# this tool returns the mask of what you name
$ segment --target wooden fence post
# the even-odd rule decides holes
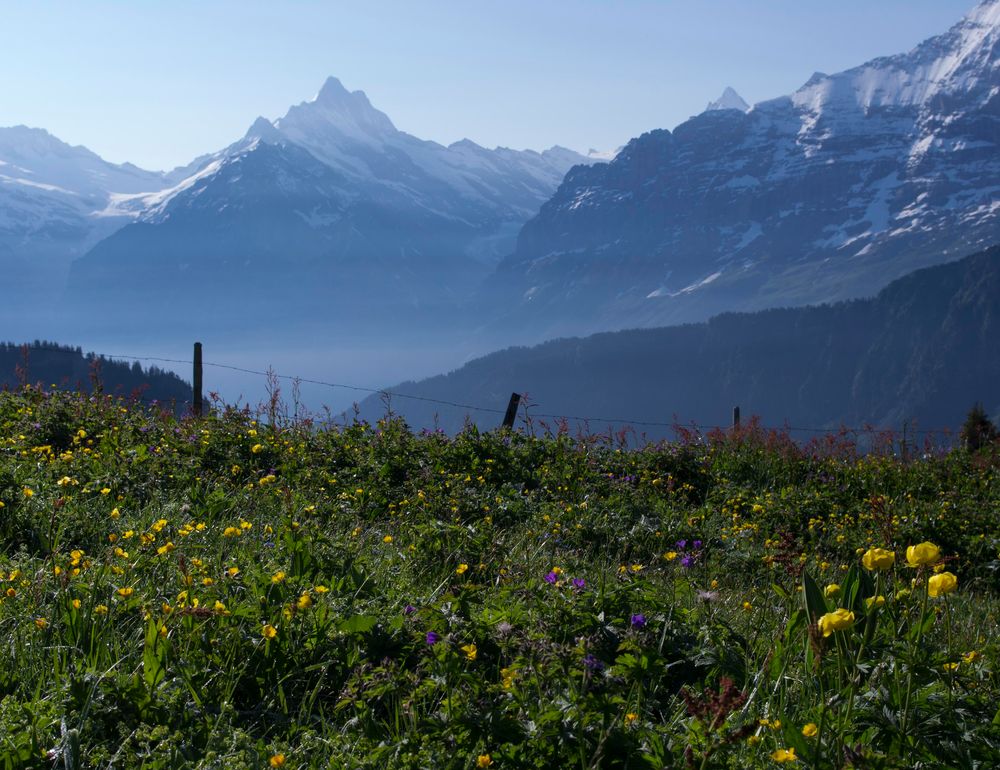
[[[203,377],[202,354],[202,343],[194,342],[193,369],[193,402],[192,406],[193,414],[197,417],[201,417],[203,413],[203,399],[202,395]]]
[[[733,411],[733,417],[732,426],[734,430],[739,429],[740,425],[740,406],[734,406]]]
[[[513,428],[521,398],[520,394],[515,392],[511,394],[510,400],[503,420],[503,427],[511,429]]]

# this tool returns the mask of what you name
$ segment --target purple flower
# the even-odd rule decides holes
[[[427,645],[433,646],[435,644],[440,640],[440,635],[433,631],[428,631],[425,638]]]
[[[646,624],[646,619],[643,613],[638,613],[636,614],[632,614],[630,620],[631,625],[633,628],[642,629]]]
[[[585,586],[585,580],[581,578],[573,579],[572,584],[575,589],[582,590]]]
[[[403,610],[404,615],[410,615],[416,612],[416,608],[408,603]]]
[[[685,568],[689,568],[693,566],[695,559],[690,555],[685,555],[680,562],[681,566]]]
[[[557,576],[554,571],[550,571],[547,575],[545,575],[544,579],[547,583],[554,584],[557,580]]]
[[[686,548],[687,542],[686,540],[682,539],[683,540],[678,540],[675,545],[677,549],[682,550]]]
[[[603,662],[597,658],[592,654],[588,654],[583,658],[583,663],[586,669],[591,672],[598,672],[603,670],[605,666]]]
[[[694,541],[693,542],[693,547],[696,551],[697,550],[701,549],[702,545],[702,541],[700,540],[696,540]]]

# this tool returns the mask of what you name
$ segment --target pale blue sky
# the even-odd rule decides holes
[[[115,163],[128,160],[148,168],[172,168],[241,137],[256,116],[279,117],[289,105],[311,98],[328,75],[337,75],[350,90],[360,89],[404,131],[445,143],[468,137],[484,145],[540,149],[557,143],[580,150],[614,148],[636,134],[658,127],[673,128],[732,84],[750,103],[793,91],[815,71],[836,72],[874,57],[907,50],[926,37],[942,32],[974,6],[974,0],[579,0],[440,0],[312,2],[305,0],[151,0],[124,2],[105,0],[0,0],[0,126],[24,124],[46,128],[66,142],[85,145]]]

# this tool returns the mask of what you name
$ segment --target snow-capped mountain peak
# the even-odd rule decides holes
[[[727,86],[720,97],[716,100],[709,103],[704,112],[732,109],[738,110],[742,112],[746,112],[750,109],[750,105],[731,87]]]
[[[313,100],[291,107],[284,117],[274,122],[274,127],[290,140],[304,146],[326,146],[333,142],[347,140],[366,144],[380,143],[398,133],[392,122],[386,114],[373,107],[363,91],[348,91],[336,77],[329,77]]]
[[[826,106],[835,104],[845,107],[851,104],[865,110],[889,107],[907,107],[924,105],[940,95],[968,95],[979,84],[987,84],[1000,68],[1000,0],[985,0],[945,33],[926,40],[908,53],[875,59],[863,65],[832,76],[814,76],[791,97],[795,106],[815,112],[822,111]]]

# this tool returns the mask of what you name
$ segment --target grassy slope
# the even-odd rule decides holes
[[[903,463],[889,455],[855,456],[848,445],[799,449],[778,436],[755,433],[625,452],[604,444],[510,434],[412,435],[396,424],[325,431],[301,424],[269,428],[240,413],[189,422],[108,400],[26,391],[0,397],[0,767],[252,767],[549,768],[769,767],[793,750],[802,766],[837,767],[863,756],[866,767],[994,767],[1000,758],[997,665],[997,456],[956,453]],[[905,546],[925,540],[939,544],[959,590],[941,599],[924,596],[931,570],[905,567]],[[857,549],[892,548],[898,564],[886,573],[860,570]],[[853,626],[824,637],[814,621],[840,606],[855,613]]]

